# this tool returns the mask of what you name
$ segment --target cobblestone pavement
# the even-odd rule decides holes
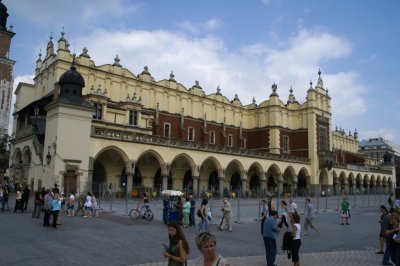
[[[382,257],[375,254],[375,250],[367,251],[359,251],[355,250],[353,251],[330,252],[310,253],[301,254],[300,259],[301,265],[310,266],[354,266],[358,265],[369,266],[373,266],[380,265]],[[245,256],[241,257],[233,257],[227,258],[232,265],[243,266],[261,266],[266,265],[265,256]],[[293,263],[284,255],[278,255],[276,259],[276,265],[278,266],[293,265]],[[139,264],[134,266],[166,266],[168,262],[158,262],[156,263]],[[193,265],[193,261],[189,261],[187,266]]]
[[[67,217],[63,212],[62,225],[55,230],[43,227],[43,215],[38,219],[31,218],[32,205],[28,206],[28,211],[23,213],[9,211],[0,213],[0,265],[56,265],[60,266],[67,265],[123,265],[167,265],[162,255],[162,244],[168,243],[167,230],[162,220],[162,201],[152,201],[151,206],[156,218],[150,222],[142,220],[133,221],[126,215],[127,211],[136,206],[136,201],[102,202],[102,211],[99,218],[83,218],[80,213],[78,217]],[[379,219],[378,199],[370,201],[372,206],[352,209],[352,218],[349,226],[341,226],[338,212],[334,208],[337,204],[337,199],[329,199],[328,204],[333,207],[316,215],[315,223],[321,230],[321,234],[311,231],[309,235],[302,237],[300,256],[301,265],[305,266],[322,265],[380,265],[382,256],[375,254],[378,245]],[[237,217],[238,204],[233,200],[235,222],[233,232],[222,232],[217,230],[216,225],[221,219],[220,207],[221,199],[211,202],[214,220],[209,230],[216,235],[218,252],[231,261],[232,265],[250,266],[255,265],[266,266],[264,245],[260,233],[260,222],[255,219],[258,215],[258,200],[244,200],[240,202],[240,221]],[[193,241],[198,231],[194,227],[184,229],[191,249],[188,266],[201,254]],[[276,263],[279,266],[292,264],[279,249]],[[281,244],[282,233],[277,238],[278,249]],[[10,207],[14,207],[15,200],[10,199]],[[305,216],[301,215],[302,223]]]

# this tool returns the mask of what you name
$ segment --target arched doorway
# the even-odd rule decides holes
[[[154,191],[158,191],[156,192],[160,193],[162,189],[162,182],[161,169],[159,168],[156,172],[154,178],[153,187]]]
[[[260,184],[260,179],[258,175],[257,174],[253,174],[250,179],[250,190],[253,194],[253,192],[257,193],[259,191],[261,183]]]
[[[236,193],[238,192],[241,185],[241,178],[240,173],[236,172],[234,172],[231,177],[231,183],[230,181],[231,190],[232,192],[236,192]]]
[[[216,171],[211,172],[210,176],[209,174],[208,186],[209,192],[210,190],[214,195],[215,191],[219,191],[219,186],[218,171],[214,170]]]
[[[92,187],[92,191],[97,195],[101,195],[103,196],[107,189],[106,171],[104,166],[103,165],[101,161],[96,160],[94,163],[93,176]],[[68,191],[68,192],[72,191],[76,192],[76,185],[73,189],[69,184]],[[66,176],[68,176],[68,178],[73,175],[67,173]]]
[[[183,185],[184,190],[186,193],[187,194],[193,194],[193,184],[192,171],[190,170],[186,171],[186,172],[184,176]]]

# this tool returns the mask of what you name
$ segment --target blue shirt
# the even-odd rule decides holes
[[[265,219],[263,229],[263,237],[268,237],[273,238],[275,239],[276,237],[277,227],[275,218],[272,216],[270,216]]]
[[[53,200],[52,203],[52,211],[59,211],[61,208],[61,201],[59,200]]]

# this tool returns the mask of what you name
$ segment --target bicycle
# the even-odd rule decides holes
[[[148,221],[152,221],[154,217],[154,216],[149,206],[145,206],[145,210],[143,212],[143,210],[141,211],[138,207],[130,210],[129,215],[132,220],[135,220],[140,218],[144,219]]]

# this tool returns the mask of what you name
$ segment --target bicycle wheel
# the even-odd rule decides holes
[[[144,214],[144,218],[148,221],[152,221],[154,217],[154,216],[151,210],[147,210]]]
[[[136,209],[132,209],[129,213],[130,218],[133,220],[138,219],[140,216],[140,212]]]

